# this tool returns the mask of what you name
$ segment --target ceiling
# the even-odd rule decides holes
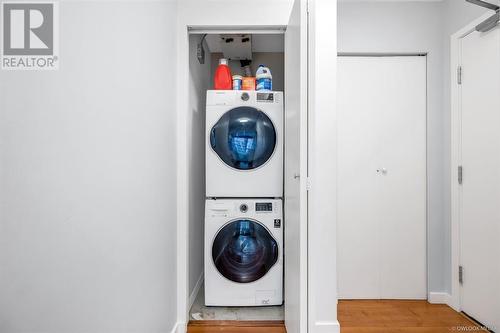
[[[441,2],[445,0],[443,0],[338,0],[338,2]]]

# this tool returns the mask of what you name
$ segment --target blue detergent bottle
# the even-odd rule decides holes
[[[259,91],[272,91],[272,75],[270,69],[262,64],[260,64],[256,72],[256,90]]]

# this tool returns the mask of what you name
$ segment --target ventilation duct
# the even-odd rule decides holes
[[[252,60],[252,40],[250,34],[242,34],[236,35],[220,35],[220,44],[224,58],[232,60]]]
[[[500,20],[500,7],[494,4],[489,3],[481,0],[466,0],[467,2],[495,11],[496,13],[492,16],[480,24],[475,27],[476,31],[481,32],[485,32],[489,31],[493,29],[499,24]]]

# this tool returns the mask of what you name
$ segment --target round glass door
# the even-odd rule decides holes
[[[233,168],[240,170],[249,170],[257,168],[266,163],[273,154],[276,144],[276,131],[269,117],[263,112],[251,107],[238,107],[225,113],[211,129],[210,138],[211,147],[224,163]]]
[[[218,233],[212,245],[212,255],[213,261],[217,269],[223,276],[232,281],[240,283],[249,283],[258,280],[264,276],[278,260],[278,245],[270,233],[261,225],[257,222],[252,220],[243,219],[231,222],[224,226]]]

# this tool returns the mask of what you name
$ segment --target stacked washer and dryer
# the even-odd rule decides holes
[[[283,301],[283,98],[283,92],[235,91],[208,90],[207,95],[206,120],[206,185],[204,265],[205,269],[205,306],[254,306],[281,305]]]

